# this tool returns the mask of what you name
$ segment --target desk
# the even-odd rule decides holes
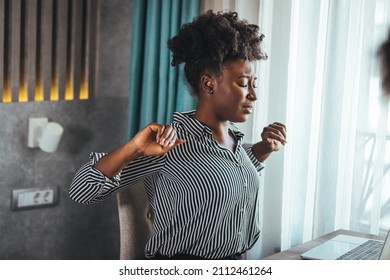
[[[328,234],[318,238],[312,240],[297,246],[293,247],[289,249],[264,258],[266,260],[301,260],[300,254],[319,245],[328,240],[338,235],[342,234],[360,237],[369,238],[373,239],[384,240],[385,238],[377,235],[369,234],[362,233],[348,230],[344,230],[340,229]]]

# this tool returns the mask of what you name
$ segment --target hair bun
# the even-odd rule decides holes
[[[168,47],[172,53],[172,60],[171,65],[175,66],[181,63],[185,63],[199,59],[204,55],[207,48],[202,48],[202,46],[205,46],[205,42],[203,42],[201,34],[194,28],[188,24],[185,24],[180,30],[178,34],[174,37],[168,41]]]

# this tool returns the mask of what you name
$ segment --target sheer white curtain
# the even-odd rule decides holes
[[[389,137],[388,104],[382,101],[375,53],[379,44],[385,37],[390,26],[390,0],[327,0],[315,1],[307,0],[279,1],[263,0],[259,23],[269,30],[263,30],[270,41],[268,48],[269,62],[260,73],[260,77],[268,72],[262,90],[267,96],[267,121],[281,120],[286,123],[288,130],[288,143],[282,156],[270,159],[265,177],[263,227],[274,224],[270,230],[264,230],[260,255],[265,256],[301,243],[339,228],[349,229],[378,234],[383,234],[390,227],[389,186]],[[257,132],[264,123],[255,122],[263,119],[264,112],[258,111],[259,117],[255,117],[253,129]]]
[[[390,118],[388,103],[382,101],[379,79],[379,69],[375,55],[376,50],[380,43],[385,38],[390,27],[390,0],[261,0],[250,1],[217,0],[204,2],[204,10],[236,10],[240,17],[258,22],[265,37],[264,47],[269,56],[269,60],[260,62],[257,69],[260,83],[259,96],[253,118],[242,127],[250,141],[258,141],[263,126],[274,121],[286,123],[288,131],[288,143],[282,151],[268,159],[261,196],[262,207],[262,235],[258,243],[249,254],[249,258],[261,258],[340,228],[378,234],[383,234],[390,226]]]

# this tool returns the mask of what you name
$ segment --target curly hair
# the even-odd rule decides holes
[[[199,85],[200,77],[207,71],[216,75],[220,75],[224,63],[230,60],[241,59],[252,61],[263,59],[267,59],[266,53],[262,51],[260,45],[263,39],[264,35],[260,33],[258,25],[250,24],[245,20],[239,20],[237,12],[220,12],[214,13],[211,9],[205,13],[197,17],[191,22],[183,25],[176,36],[168,40],[168,47],[172,53],[172,60],[171,65],[174,66],[184,63],[184,73],[187,84],[190,88],[192,94],[198,94],[200,90]]]
[[[384,91],[384,93],[388,96],[390,96],[390,30],[387,38],[381,45],[378,50],[377,54],[379,58],[380,62],[381,69],[382,83],[382,87]]]

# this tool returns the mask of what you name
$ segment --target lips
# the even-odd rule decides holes
[[[253,106],[250,104],[246,104],[242,105],[242,108],[245,113],[250,114],[252,112]]]

